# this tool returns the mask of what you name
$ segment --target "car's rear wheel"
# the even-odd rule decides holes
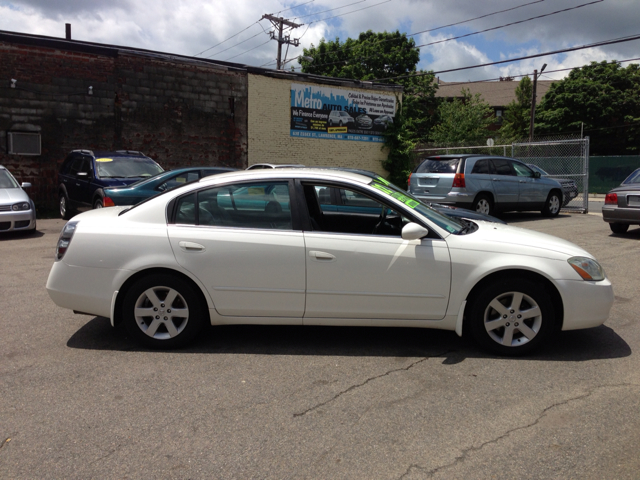
[[[488,195],[484,194],[479,194],[476,198],[473,204],[473,208],[476,212],[488,215],[493,215],[493,203],[491,199]]]
[[[126,290],[123,305],[123,321],[126,329],[136,340],[152,348],[165,349],[181,347],[192,341],[201,330],[205,323],[206,307],[201,298],[191,285],[182,279],[168,274],[149,275],[138,280]]]
[[[623,234],[627,232],[629,227],[629,224],[619,223],[609,223],[610,228],[613,233],[619,234]]]
[[[98,209],[103,208],[103,199],[100,197],[94,200],[93,207],[94,209]]]
[[[554,217],[558,215],[560,211],[562,202],[560,195],[556,192],[550,192],[546,201],[544,207],[541,212],[544,216],[550,217]]]
[[[543,287],[528,279],[508,278],[487,285],[474,296],[470,303],[468,311],[469,331],[476,342],[484,348],[502,355],[513,356],[529,354],[550,338],[555,329],[555,312],[548,293]]]
[[[62,219],[67,220],[71,219],[71,213],[67,196],[63,193],[61,193],[59,197],[59,211]]]

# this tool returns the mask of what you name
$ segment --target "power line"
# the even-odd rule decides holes
[[[344,8],[353,5],[365,2],[366,0],[359,0],[359,1],[338,7],[318,12],[296,17],[296,19],[299,19],[311,16],[313,16]]]
[[[219,55],[242,44],[264,33],[265,32],[258,32],[257,34],[242,41],[229,47],[224,50],[215,53],[205,58],[211,58],[216,55]]]
[[[513,22],[496,27],[494,27],[483,30],[445,39],[416,46],[418,48],[428,46],[453,40],[467,37],[515,25],[531,21],[576,9],[602,2],[605,0],[596,0],[591,2],[560,10],[541,15],[518,21]]]
[[[311,3],[315,2],[315,0],[311,0],[304,3],[296,5],[297,6],[290,7],[286,9],[282,10],[278,12],[278,15],[283,12],[295,9],[308,4]]]
[[[259,20],[253,23],[247,27],[228,38],[194,55],[193,54],[194,57],[206,52],[237,36],[247,30],[254,26],[254,25],[259,23],[262,19],[259,19]]]
[[[243,55],[264,45],[265,45],[271,41],[271,39],[270,39],[265,42],[252,48],[234,56],[230,57],[223,61],[228,61],[239,56]]]
[[[479,34],[515,25],[542,18],[587,6],[602,2],[605,0],[596,0],[591,2],[541,15],[494,27],[479,31],[452,37],[417,46],[414,48],[418,48],[446,42]],[[341,64],[346,63],[347,59],[339,61],[313,65],[313,67],[317,67]],[[363,57],[353,60],[360,61],[367,60],[382,55],[381,52],[367,57]],[[392,40],[384,40],[388,42]]]
[[[370,80],[374,81],[394,80],[429,75],[433,75],[483,67],[541,57],[585,49],[627,42],[640,39],[640,34],[635,34],[637,35],[628,36],[610,40],[598,42],[581,46],[568,48],[547,52],[509,59],[494,62],[450,69],[433,72],[421,72],[413,74],[391,77],[381,78]]]
[[[525,7],[534,4],[542,2],[546,0],[537,0],[507,9],[496,11],[491,13],[457,22],[450,24],[408,34],[405,36],[410,37],[423,33],[426,33],[466,23],[491,16],[510,11]],[[396,39],[386,39],[380,40],[371,43],[368,45],[374,45],[395,40]],[[353,47],[341,48],[342,52],[358,48],[357,45]],[[318,54],[318,56],[324,56],[334,52],[328,52],[324,53]]]

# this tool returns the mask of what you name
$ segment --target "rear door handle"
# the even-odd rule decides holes
[[[317,260],[326,261],[330,261],[335,260],[335,256],[329,253],[320,251],[309,251],[309,256],[316,258]]]
[[[192,252],[203,251],[205,250],[205,246],[192,242],[181,241],[179,244],[180,248],[188,252]]]

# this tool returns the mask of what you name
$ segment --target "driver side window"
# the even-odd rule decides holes
[[[320,185],[304,185],[305,195],[313,230],[333,233],[400,236],[402,227],[406,221],[399,213],[376,199],[356,190]]]

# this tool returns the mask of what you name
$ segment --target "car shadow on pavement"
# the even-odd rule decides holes
[[[32,232],[18,231],[2,232],[0,235],[0,241],[4,241],[20,239],[25,238],[23,239],[38,238],[42,237],[46,234],[36,229],[36,232],[30,231]]]
[[[276,326],[239,325],[235,326],[213,326],[201,334],[195,343],[185,348],[171,351],[177,353],[243,354],[266,355],[396,357],[443,357],[443,364],[457,364],[468,358],[498,358],[479,349],[467,338],[460,338],[454,332],[430,329],[354,327]],[[521,359],[551,361],[582,361],[625,357],[631,355],[631,347],[613,330],[605,325],[593,329],[565,332],[561,332],[553,341],[539,349],[535,354]],[[148,349],[137,344],[122,327],[112,328],[107,318],[95,317],[77,331],[66,344],[69,348],[96,350],[118,351],[163,352]]]

